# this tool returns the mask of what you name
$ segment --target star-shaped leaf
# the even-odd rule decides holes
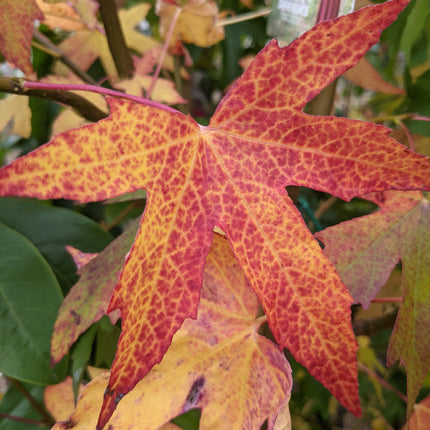
[[[365,196],[379,205],[382,209],[374,214],[343,223],[318,233],[317,237],[325,244],[324,252],[335,265],[356,302],[360,302],[366,308],[386,281],[395,265],[401,260],[403,265],[403,274],[402,289],[403,299],[389,345],[387,361],[389,366],[400,360],[406,366],[408,381],[408,413],[412,413],[412,406],[417,396],[424,379],[430,368],[430,340],[428,335],[430,324],[430,202],[419,192],[406,192],[392,191]]]
[[[213,228],[217,225],[225,232],[236,256],[265,310],[271,330],[280,346],[285,347],[353,413],[359,414],[355,353],[357,348],[350,322],[350,305],[352,300],[333,267],[324,255],[285,191],[285,185],[302,185],[331,193],[345,199],[371,192],[392,189],[430,189],[430,165],[426,159],[409,151],[388,136],[388,129],[378,125],[339,118],[309,116],[302,111],[307,102],[336,77],[355,64],[370,46],[377,42],[381,30],[391,23],[406,4],[407,0],[395,0],[330,21],[323,22],[282,50],[274,40],[264,48],[222,101],[207,127],[201,126],[191,118],[167,108],[163,110],[114,99],[109,100],[111,116],[95,124],[61,134],[46,145],[0,171],[0,194],[31,195],[40,198],[65,198],[83,201],[101,200],[143,188],[148,192],[147,206],[137,235],[115,290],[108,310],[121,309],[123,327],[98,427],[104,426],[121,398],[162,358],[173,336],[186,317],[196,317],[204,263],[211,241]]]
[[[257,318],[258,300],[234,257],[226,238],[214,233],[213,242],[207,258],[197,320],[187,319],[174,337],[171,346],[161,362],[155,366],[124,400],[107,425],[112,430],[122,430],[128,428],[143,430],[156,429],[176,416],[193,408],[201,408],[200,430],[218,428],[259,430],[266,419],[271,430],[281,407],[288,404],[292,384],[291,369],[283,354],[272,341],[258,334],[258,329],[265,320],[265,316]],[[110,377],[106,374],[97,378],[86,387],[74,413],[69,419],[56,425],[53,430],[68,429],[83,430],[95,427],[103,396]]]

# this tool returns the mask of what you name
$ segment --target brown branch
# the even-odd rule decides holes
[[[317,220],[318,220],[324,215],[327,210],[329,210],[338,199],[336,196],[330,196],[328,199],[320,203],[319,207],[315,210],[314,215]]]
[[[69,58],[54,44],[45,36],[36,29],[33,30],[33,35],[36,40],[45,47],[49,49],[51,55],[57,58],[73,71],[77,76],[83,80],[83,81],[92,85],[97,85],[93,78],[80,68]]]
[[[100,7],[100,12],[106,34],[107,39],[112,56],[119,76],[124,78],[128,76],[134,69],[132,57],[127,47],[122,30],[117,12],[115,0],[97,0]]]
[[[0,92],[15,94],[19,95],[32,96],[51,100],[71,107],[80,115],[89,121],[96,122],[108,116],[108,113],[101,110],[96,106],[84,98],[76,94],[66,91],[51,90],[31,89],[25,89],[20,79],[8,77],[0,77]]]
[[[369,376],[378,380],[379,384],[387,389],[393,393],[401,399],[406,403],[407,403],[407,396],[406,396],[386,381],[377,374],[377,373],[370,369],[362,363],[358,361],[357,366],[358,364],[358,369],[364,372]]]
[[[0,418],[2,418],[20,422],[28,424],[42,427],[46,427],[47,423],[30,419],[22,417],[13,416],[8,414],[0,413]]]

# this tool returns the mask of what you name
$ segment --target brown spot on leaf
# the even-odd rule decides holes
[[[76,325],[80,325],[81,323],[81,318],[79,314],[77,314],[77,312],[73,310],[70,310],[70,313],[73,317]]]
[[[197,404],[199,400],[201,395],[201,391],[204,386],[206,381],[204,377],[202,376],[200,377],[194,381],[186,398],[185,404],[184,407],[185,411],[190,409]]]

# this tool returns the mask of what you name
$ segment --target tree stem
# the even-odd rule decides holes
[[[127,77],[133,70],[133,63],[131,55],[125,42],[117,11],[115,0],[97,0],[100,7],[100,12],[106,34],[107,39],[110,50],[119,76],[123,78]]]
[[[21,417],[11,415],[2,413],[0,413],[0,417],[2,418],[20,422],[31,425],[43,427],[46,427],[48,423],[43,422]],[[54,425],[50,423],[49,423],[49,425]]]
[[[32,96],[47,99],[70,106],[77,111],[79,115],[90,121],[95,122],[101,120],[109,115],[84,98],[76,94],[65,91],[59,91],[59,88],[46,88],[47,84],[32,82],[33,86],[26,86],[24,81],[22,79],[7,77],[0,77],[0,92],[15,94],[19,95]],[[57,85],[57,87],[61,87],[61,85]]]
[[[146,97],[149,99],[154,88],[160,73],[164,59],[167,53],[168,47],[173,34],[173,31],[177,21],[182,9],[177,7],[171,21],[169,29],[164,42],[163,48],[161,52],[158,60],[157,67],[152,78],[151,83],[146,92]]]
[[[34,89],[43,90],[53,90],[57,92],[64,91],[85,91],[92,92],[108,96],[125,99],[138,103],[154,107],[171,112],[178,113],[179,111],[166,105],[144,98],[132,95],[115,90],[97,86],[89,85],[61,84],[53,84],[19,80],[24,90]]]
[[[264,8],[259,10],[252,12],[245,13],[240,15],[218,20],[215,25],[218,26],[225,26],[234,24],[242,22],[269,15],[271,12],[271,8]]]
[[[45,47],[48,48],[50,55],[51,55],[57,58],[73,71],[78,77],[88,84],[97,85],[97,82],[93,78],[80,68],[71,60],[54,44],[45,36],[36,29],[33,30],[33,35],[36,40]]]
[[[407,396],[402,393],[378,375],[377,373],[370,369],[362,363],[358,362],[358,368],[364,372],[369,376],[378,380],[379,383],[385,388],[392,392],[396,395],[406,403],[407,403]]]
[[[370,302],[375,303],[401,303],[403,299],[402,297],[378,297],[376,298],[375,298]]]

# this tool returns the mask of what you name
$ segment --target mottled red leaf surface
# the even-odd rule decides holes
[[[266,318],[258,316],[258,300],[233,254],[225,237],[215,233],[206,263],[197,320],[187,319],[173,338],[172,344],[160,363],[153,368],[122,401],[106,426],[112,430],[136,429],[141,430],[157,429],[172,418],[193,408],[201,408],[200,429],[238,429],[259,430],[264,422],[268,418],[268,429],[272,429],[279,412],[283,406],[287,407],[292,384],[291,369],[286,359],[275,343],[258,334],[258,329]],[[106,374],[95,379],[86,387],[75,412],[69,419],[56,425],[55,430],[65,429],[86,430],[95,428],[109,376]]]
[[[209,125],[205,128],[184,114],[118,100],[109,100],[111,116],[95,124],[61,134],[46,145],[0,171],[0,195],[30,195],[40,198],[65,198],[83,201],[101,200],[143,188],[148,192],[147,206],[136,238],[115,290],[108,310],[121,309],[123,327],[98,428],[107,422],[119,401],[162,357],[184,319],[196,315],[205,260],[211,241],[213,228],[217,225],[225,231],[236,256],[265,310],[271,330],[281,347],[285,347],[353,413],[360,414],[357,389],[356,346],[350,320],[351,297],[334,269],[307,228],[285,190],[285,185],[301,185],[331,193],[345,199],[371,192],[392,189],[430,189],[430,165],[425,158],[409,151],[388,136],[388,129],[378,125],[339,118],[309,116],[302,111],[307,102],[336,77],[355,64],[370,46],[377,42],[381,30],[394,20],[408,1],[399,0],[368,8],[332,21],[323,22],[282,50],[274,40],[265,47],[221,102]]]
[[[35,19],[43,20],[43,14],[34,0],[19,1],[13,0],[0,0],[0,24],[1,28],[0,35],[0,49],[6,60],[21,70],[28,76],[32,76],[34,73],[31,61],[31,43],[33,35],[33,23]]]
[[[390,342],[388,350],[387,364],[392,365],[399,359],[405,365],[407,372],[408,412],[411,413],[413,405],[424,379],[430,368],[430,339],[429,335],[430,323],[430,202],[419,192],[406,192],[392,191],[365,196],[379,205],[381,209],[376,213],[340,224],[318,233],[317,237],[326,245],[324,251],[336,267],[355,300],[367,307],[386,281],[395,265],[401,260],[403,273],[402,286],[403,299]]]
[[[56,321],[51,342],[51,359],[52,363],[58,363],[76,341],[80,335],[105,314],[127,254],[131,247],[137,231],[138,223],[134,221],[125,232],[118,237],[93,259],[79,269],[80,279],[72,288],[64,300],[59,310],[59,314]],[[110,315],[112,323],[118,319],[117,311]]]
[[[77,269],[77,274],[80,274],[80,269],[86,265],[94,258],[99,254],[97,253],[88,253],[78,250],[80,249],[75,248],[72,246],[65,246],[66,250],[69,254],[72,257]]]

